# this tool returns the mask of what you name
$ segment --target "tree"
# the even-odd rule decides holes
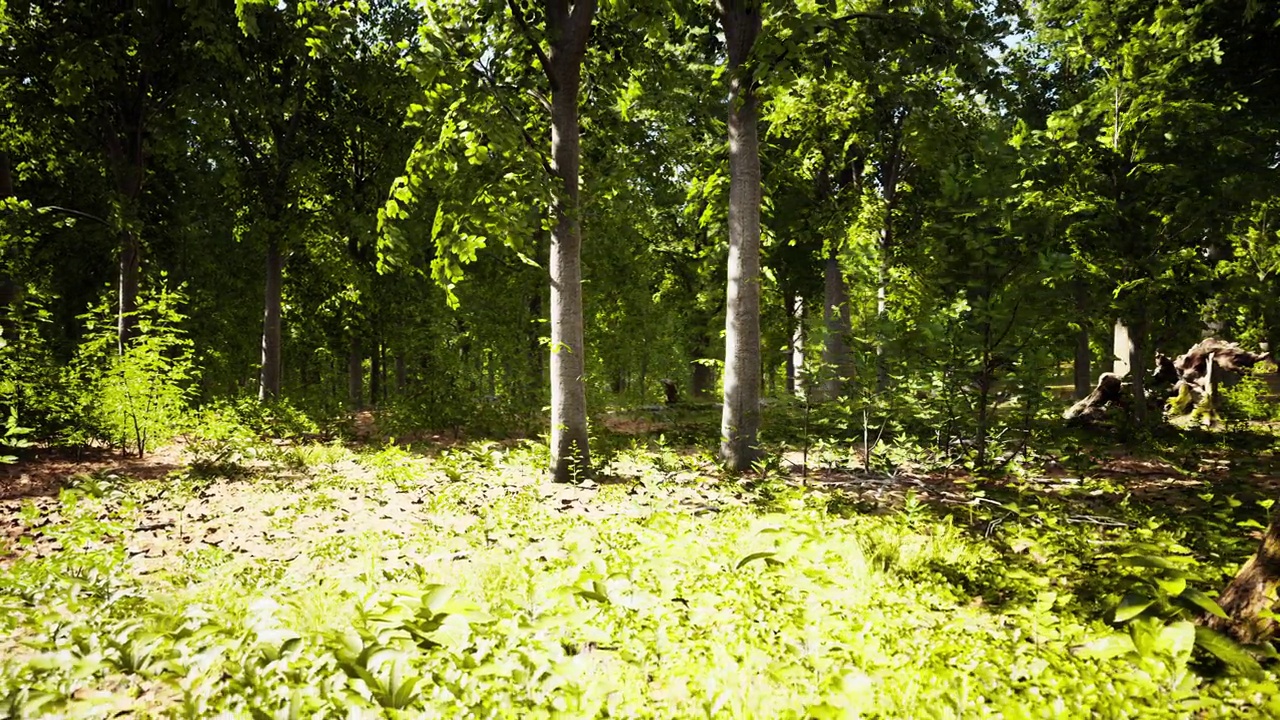
[[[551,432],[552,474],[560,483],[589,474],[590,462],[587,430],[582,291],[580,199],[579,195],[580,143],[578,108],[583,60],[595,10],[595,0],[553,0],[548,4],[546,20],[550,52],[543,56],[540,46],[536,48],[551,89],[551,173],[560,183],[553,191],[550,267],[551,291]]]
[[[176,4],[160,0],[114,0],[102,3],[10,2],[6,32],[13,39],[14,70],[27,80],[19,85],[28,100],[43,95],[53,99],[53,108],[46,108],[43,98],[24,106],[58,111],[74,118],[61,123],[65,139],[76,151],[97,145],[108,184],[95,208],[73,207],[70,200],[54,204],[54,209],[105,224],[116,237],[118,352],[122,353],[137,331],[136,308],[142,269],[144,222],[144,193],[154,151],[175,134],[178,126],[173,120],[195,79],[196,57],[193,52],[203,38],[202,29],[217,10],[213,3]]]
[[[749,468],[758,456],[757,435],[760,418],[761,357],[760,352],[760,232],[761,178],[758,130],[758,108],[750,59],[753,46],[762,28],[761,0],[721,0],[718,5],[727,48],[727,70],[729,75],[728,128],[730,183],[728,222],[729,241],[724,398],[721,425],[721,456],[730,471],[740,472]]]

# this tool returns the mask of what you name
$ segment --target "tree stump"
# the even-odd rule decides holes
[[[1277,632],[1277,623],[1273,617],[1264,616],[1264,613],[1274,611],[1277,601],[1276,595],[1280,582],[1280,513],[1273,516],[1256,553],[1243,567],[1222,593],[1218,603],[1227,615],[1227,619],[1209,615],[1205,620],[1208,626],[1226,633],[1245,644],[1261,643],[1274,637]]]
[[[1101,375],[1095,388],[1089,395],[1074,404],[1063,413],[1063,418],[1069,422],[1079,424],[1095,422],[1101,420],[1105,415],[1107,408],[1113,405],[1119,406],[1124,404],[1123,395],[1123,384],[1119,375],[1107,372]]]

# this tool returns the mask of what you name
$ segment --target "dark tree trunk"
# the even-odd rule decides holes
[[[1278,630],[1274,617],[1263,617],[1264,612],[1275,612],[1277,590],[1280,586],[1280,512],[1273,515],[1257,551],[1242,568],[1221,594],[1219,604],[1228,616],[1227,620],[1211,616],[1205,619],[1210,627],[1227,632],[1243,643],[1259,643],[1273,638]]]
[[[140,282],[141,247],[136,233],[127,229],[120,232],[120,252],[118,264],[118,316],[117,320],[118,340],[118,352],[122,354],[137,333],[138,319],[136,315]]]
[[[14,189],[12,173],[11,158],[8,150],[0,150],[0,200],[14,196]]]
[[[582,64],[595,8],[595,0],[580,0],[571,7],[568,0],[550,0],[547,11],[550,51],[546,69],[552,86],[551,109],[551,173],[558,181],[552,205],[552,213],[555,221],[551,239],[550,271],[551,279],[551,462],[554,479],[560,483],[587,477],[590,469],[585,392],[582,284],[580,255],[581,229],[579,192],[580,140],[578,109]]]
[[[282,293],[282,254],[278,240],[274,237],[268,241],[267,247],[263,330],[261,341],[261,358],[259,396],[260,401],[269,401],[279,397],[281,390],[281,365],[282,343],[281,309]]]
[[[380,372],[380,392],[379,399],[381,403],[385,404],[387,400],[388,386],[387,378],[386,345],[380,341],[379,346]]]
[[[381,347],[381,342],[375,342],[375,345],[370,355],[370,404],[376,407],[380,399],[382,390],[383,374]]]
[[[729,239],[724,396],[721,427],[721,456],[730,472],[741,472],[749,469],[758,456],[757,437],[760,415],[761,358],[760,337],[760,233],[761,177],[757,120],[757,105],[751,68],[746,65],[762,25],[760,4],[754,0],[721,0],[719,9],[727,45],[729,80],[728,117],[730,188],[728,217]]]
[[[1077,281],[1074,286],[1076,311],[1079,319],[1080,328],[1076,336],[1076,345],[1073,364],[1074,372],[1075,398],[1082,399],[1089,394],[1091,386],[1091,352],[1089,330],[1089,323],[1084,319],[1088,317],[1088,299],[1087,288],[1083,282]]]
[[[849,383],[853,376],[851,353],[848,340],[852,333],[847,290],[838,255],[838,248],[834,243],[828,252],[824,267],[824,321],[825,331],[823,353],[824,373],[829,373],[823,382],[822,399],[833,400],[847,393]]]
[[[20,292],[19,285],[8,271],[10,265],[7,258],[0,258],[0,284],[0,335],[6,343],[15,343],[17,304]],[[0,201],[14,196],[14,190],[10,156],[7,150],[0,150]]]
[[[877,270],[877,331],[879,338],[876,348],[876,392],[885,392],[889,384],[888,361],[885,337],[889,317],[888,302],[891,262],[896,242],[895,212],[898,197],[897,192],[903,160],[903,145],[902,126],[905,121],[905,112],[895,115],[894,145],[880,173],[885,209],[884,222],[879,234],[879,262]]]
[[[403,394],[407,387],[407,368],[405,359],[402,352],[397,352],[395,356],[395,365],[396,389],[398,394]]]
[[[358,333],[353,328],[350,342],[347,367],[348,383],[348,396],[349,404],[352,410],[361,410],[364,406],[363,388],[364,384],[363,371],[363,359],[361,345]]]
[[[1147,317],[1145,307],[1140,312],[1130,331],[1131,350],[1129,359],[1131,388],[1134,400],[1134,416],[1139,425],[1144,425],[1148,420],[1148,404],[1146,400],[1146,369],[1149,363],[1147,357],[1148,336]]]
[[[1078,399],[1087,396],[1090,391],[1091,377],[1091,354],[1089,334],[1087,329],[1083,327],[1077,333],[1074,361],[1074,375],[1075,395]]]
[[[714,367],[702,361],[707,359],[710,354],[712,341],[705,329],[699,329],[695,342],[694,351],[695,359],[690,363],[691,375],[691,395],[696,399],[704,400],[710,398],[714,391],[716,380]]]

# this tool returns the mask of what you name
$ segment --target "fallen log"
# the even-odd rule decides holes
[[[1089,395],[1075,403],[1063,413],[1063,418],[1069,422],[1080,424],[1099,421],[1104,417],[1107,409],[1112,405],[1121,406],[1125,405],[1124,394],[1124,387],[1120,376],[1108,372],[1101,375],[1095,388]]]

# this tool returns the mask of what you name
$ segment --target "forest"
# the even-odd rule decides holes
[[[1280,106],[1280,3],[1253,0],[0,0],[0,489],[0,718],[1280,718],[1280,371]]]

